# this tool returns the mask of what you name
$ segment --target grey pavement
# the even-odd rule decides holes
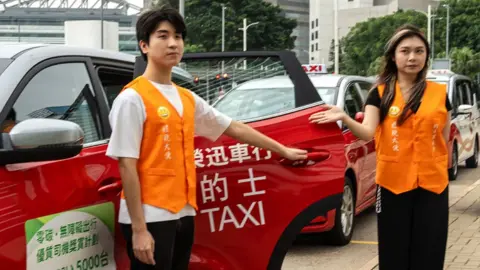
[[[288,270],[315,270],[319,269],[336,270],[369,270],[378,269],[376,215],[373,208],[361,214],[356,219],[356,226],[352,241],[349,245],[342,247],[336,247],[323,244],[321,237],[299,241],[291,247],[281,269]],[[476,169],[461,168],[457,180],[450,182],[450,221],[447,254],[445,262],[445,269],[480,269],[480,179],[480,167]]]
[[[457,270],[480,269],[480,184],[479,180],[466,189],[464,194],[450,200],[450,213],[449,232],[446,257],[444,270]],[[378,269],[378,265],[375,265],[372,270]]]

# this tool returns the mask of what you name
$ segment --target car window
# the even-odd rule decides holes
[[[235,119],[242,120],[267,116],[293,109],[295,108],[294,97],[294,91],[293,87],[263,88],[254,88],[242,89],[237,91],[233,90],[231,94],[227,96],[216,104],[215,108]]]
[[[354,82],[348,86],[348,87],[345,94],[344,104],[344,109],[345,111],[350,117],[355,118],[356,113],[362,111],[363,103],[362,97],[361,97],[359,92],[356,90]]]
[[[474,89],[472,89],[470,81],[464,80],[463,82],[464,94],[463,94],[465,98],[464,98],[466,102],[469,102],[466,104],[473,105],[474,101],[473,97],[474,93]]]
[[[362,94],[363,98],[363,100],[366,100],[367,96],[373,85],[372,83],[366,82],[357,82],[357,84]]]
[[[477,83],[473,82],[472,81],[471,86],[472,92],[471,90],[472,95],[472,100],[475,101],[476,101],[478,109],[479,107],[480,109],[480,85]],[[476,99],[473,97],[474,93],[476,95]]]
[[[97,70],[98,75],[105,93],[110,107],[112,106],[113,102],[125,85],[127,85],[133,78],[133,70],[123,69],[119,68],[105,67],[99,67]]]
[[[453,105],[455,109],[462,105],[463,99],[463,94],[462,94],[460,81],[457,80],[455,83],[454,87],[453,98]]]
[[[3,72],[9,65],[12,61],[11,59],[7,58],[0,58],[0,74],[4,73]]]
[[[330,88],[322,87],[318,87],[316,88],[322,100],[326,103],[332,105],[335,103],[336,103],[335,100],[336,94],[338,90],[338,88]]]
[[[236,120],[243,120],[266,117],[281,113],[295,108],[295,92],[294,85],[287,74],[281,60],[277,57],[261,57],[244,61],[240,58],[226,59],[209,59],[201,60],[195,59],[188,62],[183,62],[180,66],[195,78],[196,77],[194,91],[221,112],[231,117]]]
[[[10,118],[6,120],[14,124],[32,118],[49,118],[67,120],[76,123],[83,129],[85,137],[83,142],[88,143],[100,140],[98,120],[98,115],[93,104],[94,95],[92,85],[85,64],[81,63],[63,63],[47,67],[36,74],[27,84],[16,101],[10,113]]]
[[[459,104],[457,105],[471,104],[470,101],[469,95],[469,90],[466,84],[466,81],[464,80],[457,80],[457,82],[456,82],[459,101]]]

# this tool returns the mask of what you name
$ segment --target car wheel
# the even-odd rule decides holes
[[[473,156],[472,156],[466,160],[466,167],[469,168],[476,168],[478,167],[479,151],[478,139],[475,139],[474,153]]]
[[[449,179],[450,181],[456,180],[458,173],[458,151],[456,143],[454,143],[452,151],[452,167],[448,169]]]
[[[355,210],[356,204],[354,190],[352,182],[350,178],[346,176],[345,179],[344,189],[342,203],[340,207],[336,209],[335,221],[335,225],[333,229],[327,233],[327,238],[329,243],[333,245],[343,246],[348,244],[351,240],[353,234],[355,223]]]

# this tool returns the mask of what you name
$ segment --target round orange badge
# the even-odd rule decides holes
[[[157,111],[158,116],[162,118],[163,119],[168,119],[170,115],[170,111],[166,107],[162,106],[158,108]]]
[[[392,117],[394,117],[398,116],[400,112],[400,108],[396,106],[391,106],[388,112],[388,115]]]

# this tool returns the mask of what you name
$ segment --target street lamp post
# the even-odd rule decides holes
[[[432,15],[432,6],[430,5],[428,5],[428,10],[426,14],[424,11],[419,10],[418,12],[419,12],[427,16],[427,40],[430,44],[432,41],[431,42],[432,28],[431,30],[432,22],[432,17],[435,15]]]
[[[101,49],[104,49],[104,0],[101,0],[101,4],[100,2],[101,8],[100,6],[101,12]]]
[[[224,52],[225,48],[225,12],[226,8],[225,4],[221,4],[222,6],[222,46],[221,51]],[[222,74],[224,74],[224,61],[222,61]]]
[[[246,51],[247,49],[247,29],[251,26],[258,24],[259,24],[259,22],[255,22],[248,25],[247,24],[247,20],[245,17],[243,20],[243,28],[240,28],[238,29],[243,31],[243,51]],[[244,68],[246,71],[246,60],[244,60]]]
[[[444,5],[447,9],[447,13],[446,32],[446,58],[449,59],[450,59],[449,54],[449,30],[450,12],[450,8],[448,4]]]
[[[185,18],[184,14],[185,2],[185,0],[179,0],[179,12],[183,18],[184,16]]]
[[[432,13],[431,5],[428,5],[427,24],[427,33],[428,37],[427,35],[428,41],[430,43],[432,43],[431,36],[431,21],[432,15],[431,11]]]
[[[226,9],[225,4],[221,4],[222,6],[222,53],[225,49],[225,11]]]
[[[339,49],[338,24],[338,0],[334,0],[334,53],[335,59],[334,70],[335,74],[339,74]]]
[[[243,51],[246,51],[247,49],[247,29],[251,26],[258,24],[259,24],[259,22],[255,22],[248,25],[247,24],[247,20],[245,17],[243,20],[243,28],[240,28],[238,29],[243,31]]]

